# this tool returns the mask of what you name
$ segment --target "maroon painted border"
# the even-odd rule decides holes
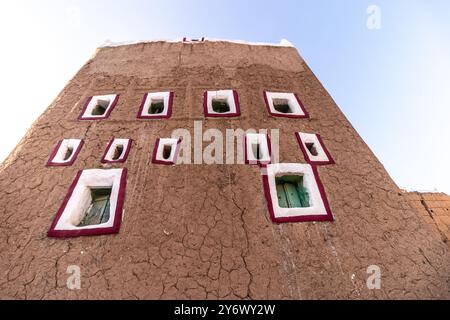
[[[129,140],[126,147],[125,153],[123,158],[118,160],[107,160],[106,157],[107,153],[108,153],[111,146],[115,139],[116,138],[112,138],[109,142],[102,157],[101,162],[102,163],[124,163],[127,159],[130,152],[131,146],[133,141],[134,140],[130,139]]]
[[[322,183],[321,183],[317,169],[317,166],[311,165],[316,183],[319,191],[327,214],[325,215],[312,215],[292,217],[286,217],[276,218],[274,211],[274,207],[271,196],[268,177],[267,173],[262,175],[263,179],[264,194],[266,199],[271,219],[274,223],[293,223],[297,222],[328,221],[334,221],[334,219],[329,203],[327,199],[326,193]]]
[[[247,148],[247,132],[244,136],[244,148],[245,164],[253,165],[266,166],[271,163],[272,159],[272,154],[271,141],[268,135],[269,134],[263,134],[267,137],[266,138],[269,154],[270,161],[262,161],[258,160],[256,161],[250,160],[248,159]]]
[[[145,103],[147,99],[149,93],[145,93],[141,103],[137,117],[139,119],[161,119],[170,118],[172,114],[172,109],[174,96],[174,92],[170,91],[169,94],[168,106],[167,113],[166,115],[144,115],[142,114],[144,109]]]
[[[316,134],[316,136],[319,142],[321,147],[325,153],[328,159],[328,161],[312,161],[309,157],[309,155],[304,145],[300,135],[297,131],[295,134],[298,143],[304,156],[307,163],[317,165],[330,165],[335,164],[335,162],[325,145],[320,135],[321,134]]]
[[[53,160],[57,153],[64,139],[61,139],[57,144],[53,150],[46,164],[47,167],[56,166],[71,166],[76,160],[80,152],[82,147],[84,144],[84,140],[81,140],[79,145],[78,146],[78,147],[74,152],[70,161],[68,162],[63,163],[59,163],[53,162]]]
[[[180,150],[180,146],[182,139],[178,139],[176,148],[173,161],[168,161],[160,160],[156,159],[157,153],[159,146],[160,142],[160,138],[157,138],[152,154],[152,163],[154,164],[171,165],[175,165],[177,160],[178,154]]]
[[[120,227],[122,220],[122,212],[125,195],[127,175],[127,169],[123,167],[122,172],[120,180],[116,209],[114,216],[114,223],[112,227],[98,228],[91,229],[69,230],[55,230],[56,225],[65,209],[66,206],[71,197],[83,171],[84,170],[80,170],[77,174],[69,189],[69,190],[64,199],[62,204],[59,209],[47,234],[48,237],[61,238],[84,236],[88,236],[119,233]]]
[[[82,111],[78,117],[78,120],[101,120],[106,119],[108,118],[118,102],[120,95],[118,94],[116,94],[116,96],[110,107],[107,110],[104,116],[100,117],[83,117],[83,115],[85,112],[90,102],[93,98],[94,96],[89,97],[86,102],[82,110]]]
[[[301,109],[304,114],[305,115],[280,114],[282,113],[273,113],[270,108],[267,95],[267,92],[271,92],[264,89],[263,93],[266,106],[268,112],[271,116],[275,117],[294,118],[309,118],[309,114],[304,106],[302,102],[296,93],[294,93],[294,95],[298,102]]]
[[[204,116],[210,118],[221,118],[234,117],[238,117],[241,115],[239,98],[236,90],[232,90],[233,92],[233,96],[236,108],[236,112],[223,114],[224,113],[209,113],[208,111],[207,104],[208,92],[210,91],[205,91],[204,93],[203,102],[203,106]]]

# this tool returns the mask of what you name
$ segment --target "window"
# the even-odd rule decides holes
[[[69,166],[73,164],[77,157],[80,151],[83,144],[83,141],[79,139],[64,139],[60,140],[54,149],[49,158],[46,165],[49,166]]]
[[[122,216],[122,212],[126,185],[127,169],[89,169],[79,171],[76,177],[72,183],[66,196],[56,215],[48,233],[48,237],[69,237],[117,233],[119,232]]]
[[[264,191],[268,206],[269,211],[271,218],[275,223],[294,222],[319,221],[333,221],[333,217],[331,211],[322,183],[320,181],[316,167],[308,164],[269,164],[266,171],[263,176]]]
[[[275,110],[280,113],[291,113],[293,112],[291,107],[289,105],[289,101],[286,99],[273,99],[273,105]]]
[[[90,204],[84,215],[84,216],[77,226],[80,227],[91,225],[96,225],[106,223],[109,219],[110,198],[111,194],[111,188],[96,188],[94,189],[90,189],[91,197]]]
[[[93,120],[104,119],[108,118],[110,114],[116,105],[120,96],[115,94],[111,94],[109,95],[93,96],[88,99],[79,117],[79,120]]]
[[[143,98],[141,104],[139,112],[137,118],[142,119],[157,119],[170,118],[172,113],[173,97],[174,96],[173,92],[154,92],[152,93],[146,93]]]
[[[262,165],[267,164],[271,162],[271,153],[270,140],[267,134],[251,133],[247,133],[245,136],[245,141],[244,145],[245,151],[245,164],[255,164]]]
[[[93,116],[104,116],[108,107],[109,106],[111,101],[107,99],[105,100],[101,100],[99,99],[93,108],[91,114]]]
[[[178,155],[180,147],[181,139],[167,138],[158,138],[155,145],[152,156],[152,163],[157,164],[172,165],[176,163],[176,159]]]
[[[153,99],[155,100],[151,101],[150,107],[148,111],[150,115],[151,114],[159,114],[163,113],[164,109],[164,100],[162,99]]]
[[[277,177],[275,179],[279,206],[282,208],[302,208],[309,207],[309,195],[306,189],[303,184],[303,176],[297,175],[287,175],[283,176]]]
[[[221,90],[217,91],[206,91],[204,94],[204,113],[205,117],[235,117],[240,116],[240,109],[238,96],[236,90]]]
[[[213,96],[212,101],[212,106],[213,112],[218,113],[225,113],[230,111],[230,107],[227,101],[227,99],[223,98],[214,98]]]
[[[264,91],[264,97],[267,109],[270,115],[277,117],[300,118],[308,118],[309,116],[301,101],[296,94],[292,93],[270,92]]]
[[[298,142],[306,161],[311,164],[318,165],[322,165],[335,164],[335,162],[326,148],[319,134],[312,134],[308,133],[296,132],[296,137]]]
[[[130,139],[116,139],[112,138],[109,142],[101,161],[103,163],[121,163],[125,162],[127,158],[131,148],[132,140]]]

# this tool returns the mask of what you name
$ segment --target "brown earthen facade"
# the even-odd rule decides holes
[[[197,43],[154,42],[102,48],[87,62],[34,124],[0,168],[0,297],[27,299],[294,299],[425,299],[450,298],[450,253],[440,234],[418,214],[417,210],[402,193],[302,59],[295,48],[206,41]],[[295,136],[297,131],[319,133],[336,164],[317,167],[327,196],[335,221],[274,224],[269,216],[259,167],[241,164],[181,164],[170,166],[152,164],[151,155],[157,138],[169,137],[174,129],[183,128],[194,131],[194,121],[202,121],[203,130],[214,128],[225,134],[226,129],[279,129],[279,161],[283,163],[306,163]],[[47,237],[47,232],[74,178],[80,169],[127,168],[128,172],[122,223],[119,234],[57,239]],[[239,93],[240,117],[206,119],[203,114],[203,96],[204,90],[234,89]],[[267,112],[263,95],[264,90],[298,93],[310,118],[294,119],[272,117]],[[172,114],[168,119],[136,119],[142,98],[149,91],[174,91]],[[108,119],[79,121],[78,117],[88,96],[113,93],[121,96]],[[64,167],[46,167],[48,158],[59,139],[84,139],[84,144],[73,165]],[[132,138],[133,144],[125,163],[101,163],[102,156],[111,138]],[[67,289],[68,268],[73,264],[81,269],[81,290]],[[372,290],[367,287],[368,269],[373,264],[381,269],[381,288]],[[204,148],[211,142],[202,141]]]

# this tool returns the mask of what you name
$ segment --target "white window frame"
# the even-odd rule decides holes
[[[171,165],[175,164],[180,148],[181,139],[171,138],[158,138],[155,145],[152,157],[152,163],[157,164],[162,164]],[[163,154],[164,146],[169,145],[171,146],[171,153],[168,159],[164,159]]]
[[[105,119],[109,117],[109,116],[116,104],[119,96],[116,94],[108,94],[106,95],[98,95],[90,97],[87,102],[82,113],[81,114],[79,118],[81,120],[88,120]],[[109,100],[109,103],[105,110],[104,114],[100,115],[92,115],[92,112],[97,104],[98,99],[99,100]]]
[[[60,140],[52,153],[47,163],[47,166],[67,166],[72,165],[79,153],[83,144],[83,140],[79,139],[64,139]],[[69,148],[73,149],[71,156],[65,160],[63,159],[66,153]]]
[[[265,91],[264,96],[267,108],[270,115],[277,117],[302,118],[308,118],[309,116],[301,101],[295,93],[275,92],[271,92]],[[273,101],[275,99],[284,99],[288,101],[288,104],[292,112],[290,113],[286,113],[280,112],[275,109]]]
[[[168,91],[166,92],[149,92],[145,94],[139,110],[138,118],[143,119],[153,119],[170,118],[172,112],[173,96],[173,92]],[[157,100],[161,100],[162,99],[164,104],[164,108],[162,113],[154,114],[149,113],[148,111],[152,101]]]
[[[122,212],[125,190],[127,170],[123,169],[91,169],[81,170],[73,182],[66,197],[63,202],[48,233],[49,237],[65,237],[100,234],[117,233],[119,230],[122,217]],[[82,227],[77,226],[83,218],[85,213],[91,202],[91,197],[90,190],[93,188],[108,188],[111,187],[110,204],[110,212],[108,221],[102,224],[82,226]]]
[[[121,163],[125,161],[129,153],[132,141],[131,139],[130,139],[113,138],[108,144],[107,149],[106,149],[101,161],[103,163]],[[115,160],[113,158],[114,153],[117,146],[120,146],[118,145],[123,145],[123,150],[119,158]]]
[[[297,140],[304,155],[307,162],[311,164],[321,165],[330,164],[334,164],[335,162],[326,148],[319,134],[306,133],[300,132],[296,132]],[[309,150],[306,145],[308,143],[313,143],[315,147],[318,154],[316,156],[312,154]]]
[[[246,164],[267,164],[271,162],[271,153],[270,140],[267,134],[263,133],[245,133],[245,160]],[[259,144],[260,151],[263,155],[262,159],[256,159],[254,156],[253,149],[252,147],[255,142]]]
[[[273,221],[277,223],[290,222],[323,221],[333,221],[333,218],[324,189],[320,181],[316,167],[306,164],[283,163],[283,164],[268,164],[263,176],[266,199],[268,203],[270,215]],[[285,175],[299,175],[303,176],[303,182],[309,196],[310,206],[303,208],[283,208],[279,206],[276,185],[276,177]]]
[[[240,116],[240,109],[238,95],[235,90],[219,90],[215,91],[206,91],[204,94],[204,113],[205,117],[236,117]],[[222,113],[216,112],[213,110],[212,103],[213,99],[217,99],[217,98],[226,100],[230,109],[230,111]]]

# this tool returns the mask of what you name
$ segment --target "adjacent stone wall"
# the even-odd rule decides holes
[[[248,45],[206,41],[202,43],[146,43],[101,49],[84,66],[31,128],[0,169],[0,298],[67,299],[119,298],[124,299],[215,299],[360,299],[449,298],[450,253],[439,233],[422,219],[342,113],[294,48]],[[264,196],[261,175],[257,166],[239,165],[190,165],[164,166],[151,164],[150,157],[156,138],[169,136],[175,128],[186,128],[192,132],[195,120],[202,121],[204,131],[213,127],[225,134],[225,129],[276,128],[280,129],[280,162],[306,163],[293,132],[299,131],[319,133],[337,164],[318,168],[336,221],[332,223],[300,223],[276,225],[270,221]],[[49,239],[46,233],[77,171],[81,169],[128,167],[128,179],[122,227],[119,234],[67,239]],[[297,92],[311,115],[310,119],[281,119],[268,116],[262,94],[264,90]],[[242,116],[234,119],[204,119],[202,105],[204,90],[229,89],[238,90]],[[149,91],[174,91],[173,115],[171,119],[151,121],[135,119],[143,94]],[[102,121],[77,121],[87,96],[117,92],[121,97],[110,117]],[[62,138],[81,138],[86,142],[72,167],[44,167],[48,157],[57,141]],[[101,164],[100,159],[111,137],[134,139],[134,143],[126,164]],[[372,264],[381,268],[381,290],[369,290],[366,285],[367,269]],[[81,290],[69,290],[66,285],[69,265],[78,265],[81,269]]]
[[[450,196],[443,193],[430,193],[410,192],[405,194],[406,197],[417,210],[424,221],[433,227],[435,231],[441,235],[443,241],[450,245]]]

